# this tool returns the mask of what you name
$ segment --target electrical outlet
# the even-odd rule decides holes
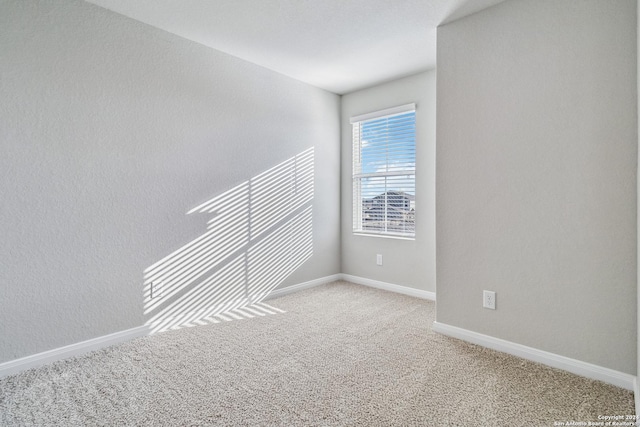
[[[376,260],[376,264],[379,266],[381,266],[383,265],[382,254],[377,254]]]
[[[483,293],[483,307],[486,308],[494,310],[496,309],[496,294],[494,291],[490,291],[484,290]]]

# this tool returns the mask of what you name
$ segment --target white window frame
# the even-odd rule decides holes
[[[359,235],[400,238],[415,240],[415,198],[416,194],[415,187],[415,145],[414,147],[413,168],[395,169],[389,167],[391,159],[387,158],[386,172],[363,173],[362,162],[362,154],[363,142],[361,133],[363,124],[369,121],[396,116],[416,111],[416,104],[412,103],[356,116],[349,119],[353,127],[352,140],[353,161],[352,168],[352,181],[353,233]],[[387,179],[404,178],[413,185],[414,193],[413,209],[409,215],[413,215],[413,229],[403,231],[395,230],[388,230],[389,220],[387,211],[388,203],[386,198],[388,194]],[[385,210],[383,223],[384,230],[372,228],[367,229],[364,225],[362,184],[366,179],[377,178],[384,179]],[[413,139],[415,144],[416,137],[414,129]]]

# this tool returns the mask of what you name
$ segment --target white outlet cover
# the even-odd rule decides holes
[[[494,291],[490,291],[484,290],[483,293],[483,307],[486,308],[495,310],[496,308],[496,294]]]
[[[376,264],[379,266],[382,266],[383,263],[382,258],[382,254],[377,254],[376,260]]]

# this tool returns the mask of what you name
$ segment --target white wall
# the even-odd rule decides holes
[[[597,0],[512,0],[438,28],[437,135],[437,321],[631,374],[636,373],[636,262],[636,201],[637,123],[636,2],[632,0],[609,2]],[[497,291],[497,311],[482,309],[482,289]]]
[[[425,72],[348,94],[342,96],[342,207],[342,272],[348,274],[429,291],[435,291],[435,79],[435,70]],[[349,122],[350,117],[387,108],[416,102],[416,240],[404,240],[357,235],[352,234],[352,127]],[[376,266],[376,254],[383,254],[383,266]]]
[[[51,349],[143,324],[143,269],[205,232],[207,216],[185,214],[195,206],[309,148],[315,148],[315,194],[313,204],[313,255],[282,286],[339,273],[339,176],[340,170],[339,97],[108,11],[79,0],[42,1],[0,0],[0,227],[0,362]]]

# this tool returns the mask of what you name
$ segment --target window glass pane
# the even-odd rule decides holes
[[[415,175],[389,177],[373,177],[360,179],[362,212],[362,231],[371,231],[410,234],[415,233]]]
[[[415,111],[354,123],[353,144],[353,190],[354,231],[368,233],[396,234],[411,237],[415,235]]]

